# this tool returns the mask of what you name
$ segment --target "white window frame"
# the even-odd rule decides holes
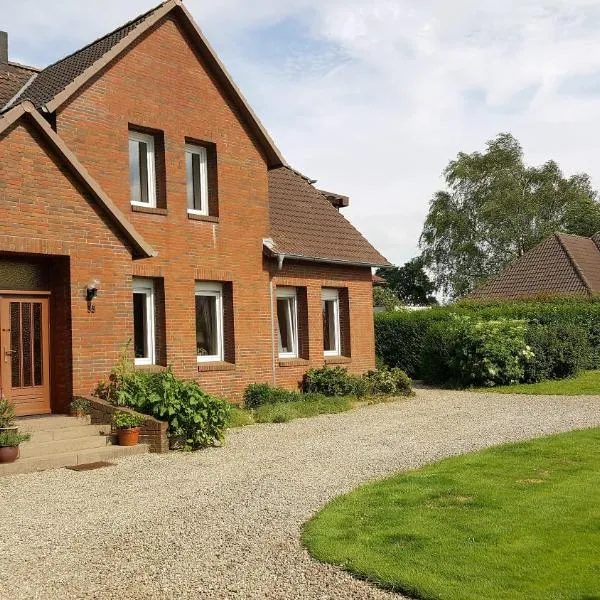
[[[149,354],[148,358],[135,358],[135,365],[154,365],[156,357],[155,344],[156,340],[155,331],[155,290],[154,281],[150,279],[133,278],[133,294],[140,294],[145,296],[146,300],[146,331],[147,337],[146,342],[148,346]]]
[[[189,203],[189,196],[190,190],[186,189],[186,195],[188,203],[187,212],[190,214],[208,216],[209,212],[208,185],[208,155],[206,147],[192,144],[185,144],[186,164],[186,188],[189,188],[187,184],[188,173],[187,172],[187,154],[200,156],[200,183],[201,209],[190,208]],[[193,181],[193,171],[192,173],[192,183]],[[192,189],[192,198],[193,196],[193,187]]]
[[[338,289],[334,288],[322,288],[322,302],[329,301],[334,301],[334,317],[335,333],[334,337],[335,345],[335,350],[324,350],[324,356],[341,356],[341,335],[340,312],[340,294]]]
[[[147,157],[148,197],[149,203],[139,201],[131,200],[131,205],[149,208],[156,208],[157,204],[156,187],[155,151],[155,140],[153,135],[129,130],[128,145],[130,141],[147,143]]]
[[[197,355],[197,363],[212,362],[220,362],[224,360],[224,332],[223,301],[223,288],[222,284],[214,282],[196,282],[196,287],[195,296],[201,296],[216,297],[217,337],[218,354],[207,356],[205,355]],[[194,313],[195,311],[195,302],[194,304]]]
[[[298,313],[297,288],[293,287],[286,287],[278,286],[276,289],[276,295],[277,301],[280,299],[292,299],[292,314],[288,316],[288,330],[292,337],[292,352],[279,352],[279,358],[298,358],[299,354],[298,333]]]

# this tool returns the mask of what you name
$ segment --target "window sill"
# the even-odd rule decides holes
[[[212,223],[219,223],[219,217],[212,216],[208,215],[201,215],[192,213],[188,213],[187,216],[189,220],[209,222]]]
[[[352,362],[352,361],[351,357],[343,356],[325,356],[325,365],[347,364]]]
[[[155,207],[148,207],[135,205],[131,205],[132,212],[137,212],[141,213],[158,215],[167,216],[168,214],[168,209]]]
[[[309,362],[308,360],[301,358],[279,358],[279,367],[300,367],[300,366],[304,367],[308,366]]]
[[[135,364],[135,371],[152,372],[166,372],[168,369],[168,367],[162,365],[148,364],[149,365]]]
[[[235,370],[235,364],[223,361],[208,362],[198,362],[198,372],[223,371],[230,371]]]

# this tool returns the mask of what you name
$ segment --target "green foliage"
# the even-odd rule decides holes
[[[391,367],[398,367],[414,378],[430,377],[426,370],[444,369],[444,365],[433,364],[424,345],[428,335],[437,337],[439,346],[435,354],[443,354],[445,341],[443,330],[454,315],[467,315],[483,320],[514,319],[526,321],[528,325],[527,341],[538,357],[528,366],[525,377],[535,380],[540,377],[539,373],[552,373],[548,376],[559,377],[574,370],[566,364],[560,366],[560,362],[572,364],[572,359],[568,359],[569,353],[577,352],[578,368],[600,368],[600,299],[554,299],[546,301],[512,302],[462,302],[446,307],[436,307],[422,311],[377,314],[375,318],[376,346],[378,358]],[[556,366],[550,368],[541,364],[542,359],[557,362]],[[537,330],[539,337],[534,329],[539,326],[547,326],[545,330]],[[444,378],[435,374],[432,379],[440,381]],[[432,343],[428,341],[428,348],[432,348]]]
[[[210,446],[217,441],[222,442],[225,429],[229,420],[230,406],[228,402],[205,393],[196,382],[180,380],[169,370],[159,373],[148,373],[135,371],[124,354],[119,364],[113,371],[108,385],[100,384],[96,390],[95,394],[117,405],[130,407],[138,412],[152,416],[169,424],[168,432],[172,445],[193,450]]]
[[[428,332],[424,347],[424,380],[429,383],[441,384],[449,382],[459,386],[486,386],[505,385],[519,382],[524,378],[526,365],[534,356],[526,342],[527,325],[525,321],[504,319],[492,320],[484,320],[464,315],[454,315],[452,319],[440,326],[439,324]]]
[[[525,383],[509,386],[501,386],[493,388],[487,388],[487,390],[495,393],[510,394],[545,395],[577,396],[590,395],[596,396],[600,395],[600,370],[581,371],[576,376],[560,380],[554,379],[550,379],[534,383]]]
[[[5,431],[0,433],[0,447],[14,447],[18,446],[22,443],[30,440],[31,436],[30,434],[25,434],[14,431]]]
[[[354,399],[349,397],[328,397],[318,394],[307,394],[301,395],[303,399],[297,400],[293,402],[280,402],[272,404],[266,404],[259,406],[253,410],[253,414],[254,418],[257,423],[284,423],[299,418],[303,418],[312,417],[323,414],[334,414],[351,410],[354,406]]]
[[[449,163],[444,172],[448,191],[438,191],[431,201],[421,238],[425,266],[433,273],[436,289],[448,297],[457,298],[471,291],[484,279],[499,272],[518,257],[556,231],[588,236],[600,230],[600,205],[588,175],[580,174],[566,178],[553,160],[539,167],[530,167],[525,165],[522,147],[514,137],[505,133],[488,142],[486,152],[462,153]]]
[[[392,290],[386,287],[378,286],[373,286],[373,302],[375,307],[382,308],[387,311],[395,311],[401,309],[402,303],[400,300]]]
[[[412,389],[412,382],[405,372],[397,368],[392,369],[384,368],[376,370],[371,370],[362,377],[366,387],[365,391],[365,395],[370,396],[412,396],[414,393]]]
[[[500,447],[452,458],[383,480],[364,485],[349,494],[335,499],[303,526],[302,539],[316,560],[338,565],[382,587],[416,598],[455,600],[502,600],[597,599],[599,587],[598,566],[600,496],[598,492],[600,429],[589,429]]]
[[[422,257],[416,257],[407,262],[401,267],[388,267],[382,268],[377,271],[377,275],[385,279],[388,283],[389,288],[382,288],[388,290],[404,304],[415,306],[420,306],[433,305],[437,304],[437,300],[434,295],[435,290],[435,286],[426,273],[424,269],[424,262]]]
[[[250,384],[246,389],[244,393],[244,402],[246,407],[251,408],[267,404],[271,404],[297,401],[303,399],[304,395],[299,392],[287,390],[282,388],[272,387],[267,384]]]
[[[325,366],[319,369],[310,369],[305,375],[303,384],[305,393],[319,393],[329,397],[354,395],[360,397],[364,395],[366,391],[365,386],[360,378],[349,374],[345,368]]]
[[[534,354],[534,358],[527,366],[524,381],[530,383],[551,379],[562,379],[575,376],[583,369],[592,367],[594,362],[594,353],[587,335],[587,331],[581,326],[558,323],[553,326],[545,324],[533,324],[529,326],[527,336],[528,342]]]
[[[70,405],[71,413],[79,415],[89,415],[91,411],[91,404],[89,400],[81,397],[78,397],[73,399]]]
[[[136,428],[142,425],[144,421],[144,417],[136,414],[124,411],[118,411],[113,414],[113,423],[117,429],[125,429]]]
[[[2,396],[0,396],[0,428],[6,428],[10,427],[14,425],[15,417],[15,405]]]

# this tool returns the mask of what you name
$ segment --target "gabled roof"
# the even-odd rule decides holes
[[[68,167],[79,182],[87,191],[97,203],[100,208],[121,233],[130,245],[135,257],[144,258],[156,256],[156,252],[135,229],[111,200],[60,138],[30,102],[24,102],[0,116],[0,136],[20,120],[25,118],[37,128],[51,148],[55,151]]]
[[[156,7],[76,52],[43,69],[27,87],[23,89],[12,105],[27,100],[31,101],[36,107],[53,113],[74,95],[94,76],[113,62],[137,40],[167,15],[176,16],[208,68],[239,112],[243,122],[257,141],[265,156],[269,167],[277,167],[287,164],[267,132],[216,54],[181,0],[167,0]]]
[[[11,62],[5,63],[0,62],[0,109],[9,103],[15,96],[39,70],[37,69]]]
[[[390,264],[331,203],[324,194],[314,187],[307,178],[288,167],[269,170],[270,228],[270,234],[274,244],[269,250],[273,254],[294,259],[367,266],[386,266]]]
[[[574,295],[592,295],[600,293],[600,250],[595,240],[600,241],[600,235],[589,238],[561,233],[556,233],[523,255],[501,273],[487,281],[466,297],[470,299],[521,299],[547,296]]]

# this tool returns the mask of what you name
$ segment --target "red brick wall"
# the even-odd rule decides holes
[[[131,303],[131,254],[118,235],[106,222],[96,207],[95,201],[82,192],[69,173],[45,147],[36,130],[22,122],[0,137],[0,205],[3,209],[0,224],[0,251],[64,257],[52,263],[50,288],[53,293],[52,335],[54,384],[53,410],[66,410],[71,399],[70,394],[88,394],[99,379],[105,377],[117,360],[124,333],[132,328]],[[100,279],[101,290],[95,314],[88,314],[85,299],[86,284],[93,279]]]

